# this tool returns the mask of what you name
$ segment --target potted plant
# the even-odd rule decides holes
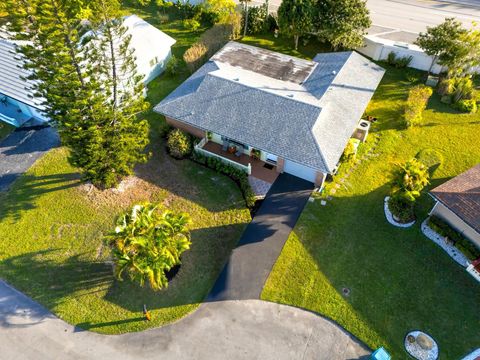
[[[261,151],[257,149],[252,149],[251,152],[251,157],[254,159],[260,160],[261,156]]]
[[[228,150],[228,151],[230,154],[234,154],[236,151],[236,146],[232,145],[229,145]]]

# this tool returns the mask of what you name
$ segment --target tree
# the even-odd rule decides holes
[[[236,3],[232,0],[206,0],[202,4],[203,8],[208,12],[215,14],[215,23],[221,22],[225,22],[231,14],[235,13]]]
[[[313,0],[283,0],[278,10],[278,19],[280,30],[289,36],[293,36],[294,40],[294,47],[297,51],[299,38],[309,32],[313,30],[312,20]]]
[[[159,290],[168,286],[167,272],[177,265],[181,264],[180,258],[183,252],[190,248],[190,234],[187,226],[191,223],[189,214],[183,213],[177,213],[167,210],[159,211],[155,205],[148,203],[133,206],[132,210],[119,217],[115,230],[105,238],[105,242],[111,249],[115,264],[115,276],[121,281],[125,272],[131,280],[136,281],[142,286],[147,282],[153,290]]]
[[[142,96],[143,88],[140,77],[136,75],[134,57],[129,45],[129,39],[119,19],[119,3],[115,0],[96,0],[86,3],[82,0],[52,0],[44,1],[6,0],[12,22],[11,30],[17,31],[18,38],[28,38],[29,42],[18,49],[26,58],[26,67],[32,71],[32,79],[37,80],[36,93],[45,99],[45,113],[58,128],[63,144],[69,148],[71,163],[80,168],[85,179],[101,187],[115,186],[123,176],[131,174],[136,163],[146,161],[147,156],[143,151],[148,141],[148,123],[136,117],[148,107]],[[85,28],[83,20],[87,14],[90,18],[90,27]],[[82,38],[79,34],[91,29],[91,36]]]
[[[463,47],[461,37],[467,33],[467,32],[459,21],[454,18],[446,18],[443,23],[433,27],[427,27],[427,31],[424,33],[420,33],[415,43],[423,49],[427,55],[432,56],[432,61],[428,71],[429,75],[437,59],[441,65],[451,65],[455,63]]]
[[[371,22],[365,0],[318,0],[315,4],[313,15],[313,23],[315,26],[315,31],[318,35],[320,39],[327,41],[336,49],[340,47],[347,48],[355,48],[363,45],[363,36],[371,25]]]
[[[248,17],[249,3],[253,0],[240,0],[244,7],[244,32],[243,36],[245,37],[247,35],[248,21]]]
[[[422,123],[422,114],[426,107],[429,99],[433,92],[432,88],[424,85],[420,85],[414,87],[409,90],[408,98],[405,107],[405,112],[404,114],[406,123],[408,127]]]
[[[393,193],[401,194],[402,197],[409,201],[414,202],[420,195],[424,187],[429,184],[429,175],[427,167],[417,159],[413,158],[403,164],[399,165],[394,177],[393,188]]]

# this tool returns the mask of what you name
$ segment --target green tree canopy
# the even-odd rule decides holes
[[[298,42],[300,37],[312,31],[313,29],[313,20],[312,16],[313,6],[313,0],[283,0],[278,10],[278,21],[280,29],[282,32],[289,36],[293,36],[295,49],[298,49]]]
[[[26,56],[27,66],[32,72],[32,78],[38,81],[36,87],[37,94],[45,99],[45,113],[58,128],[62,141],[70,150],[72,164],[81,168],[84,178],[101,187],[114,187],[123,176],[131,174],[136,163],[146,161],[146,156],[143,151],[148,141],[148,123],[138,119],[137,115],[148,108],[143,96],[143,85],[140,77],[136,75],[136,67],[129,43],[130,39],[120,21],[120,6],[117,0],[57,0],[41,1],[5,0],[11,21],[11,30],[16,31],[17,38],[29,40],[28,44],[17,49]],[[87,26],[83,20],[88,14],[91,18]],[[91,35],[85,38],[80,35],[89,30]]]
[[[432,62],[428,71],[429,74],[434,64],[438,59],[439,64],[450,67],[455,65],[464,52],[462,37],[467,34],[467,30],[463,28],[461,23],[454,18],[446,18],[444,22],[434,27],[427,27],[427,31],[424,33],[420,33],[415,43],[423,49],[427,55],[432,56]]]
[[[335,48],[355,48],[363,45],[363,36],[371,25],[371,22],[365,0],[316,0],[313,12],[313,19],[314,29],[321,40],[328,41]]]
[[[115,275],[121,281],[124,274],[128,274],[132,281],[138,281],[142,287],[147,281],[153,290],[158,290],[168,286],[168,279],[166,273],[175,266],[181,264],[180,258],[182,253],[190,248],[190,235],[188,227],[191,221],[189,215],[185,213],[177,213],[167,210],[160,211],[155,205],[149,203],[136,205],[127,213],[119,217],[115,231],[105,238],[106,244],[110,246],[115,263]]]

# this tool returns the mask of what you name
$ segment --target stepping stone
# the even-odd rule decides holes
[[[324,206],[328,203],[327,202],[326,200],[321,200],[321,205]]]
[[[347,180],[344,178],[341,178],[339,181],[341,182],[339,183],[343,183]]]
[[[336,189],[334,188],[330,190],[330,194],[335,194],[336,193]]]
[[[335,187],[336,189],[340,189],[341,185],[340,184],[336,184]]]
[[[315,201],[315,198],[311,197],[307,200],[312,203]]]
[[[332,196],[327,196],[327,200],[331,201],[333,198]]]

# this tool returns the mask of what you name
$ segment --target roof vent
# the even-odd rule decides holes
[[[233,80],[235,81],[239,81],[239,78],[234,78]]]
[[[292,98],[295,96],[292,94],[288,94],[287,97]]]
[[[336,71],[334,69],[332,72],[332,75],[336,75]]]

